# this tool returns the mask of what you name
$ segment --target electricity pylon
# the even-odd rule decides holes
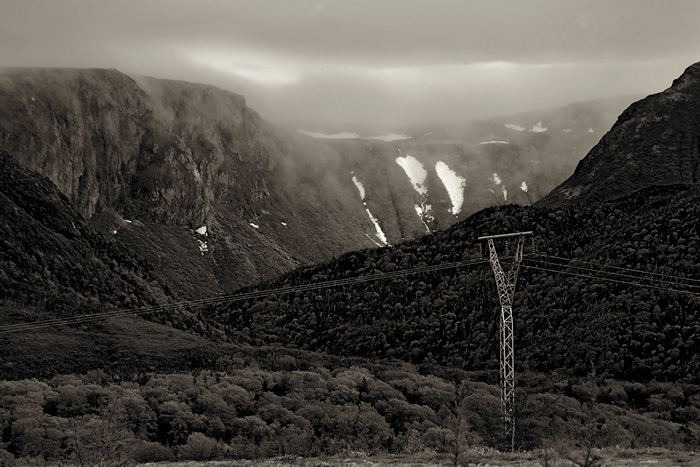
[[[524,236],[532,235],[532,231],[479,237],[478,240],[486,240],[488,245],[490,263],[494,274],[501,307],[500,332],[500,376],[502,411],[504,422],[504,441],[509,444],[512,452],[515,448],[515,355],[513,331],[513,314],[512,307],[516,283],[520,265],[522,261],[524,246]],[[517,243],[508,272],[504,271],[500,263],[493,239],[501,239],[517,237]]]

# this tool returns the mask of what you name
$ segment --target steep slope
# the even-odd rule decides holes
[[[0,327],[55,320],[72,320],[89,313],[99,313],[172,303],[170,292],[160,283],[150,263],[135,256],[111,236],[102,235],[85,220],[51,181],[22,166],[9,154],[0,150]],[[197,350],[211,344],[193,318],[183,307],[169,307],[166,312],[146,313],[147,320],[129,316],[112,316],[98,321],[9,332],[3,328],[0,349],[3,358],[0,367],[0,378],[14,378],[20,375],[44,376],[65,373],[79,373],[98,368],[130,374],[157,368],[163,371],[196,367]]]
[[[150,267],[119,244],[97,232],[73,208],[69,201],[49,180],[19,165],[10,154],[0,150],[0,228],[2,243],[0,278],[3,299],[30,305],[42,305],[54,316],[101,309],[111,306],[139,306],[164,302],[166,294],[150,275]]]
[[[647,97],[629,107],[618,119],[613,127],[578,165],[573,175],[539,202],[545,207],[573,203],[579,204],[594,201],[608,200],[646,186],[681,183],[698,183],[700,179],[700,159],[698,137],[700,133],[700,62],[689,67],[667,90]]]
[[[5,69],[0,72],[0,147],[12,153],[21,163],[52,180],[85,218],[102,233],[111,235],[154,266],[153,274],[178,297],[207,296],[274,277],[295,267],[328,259],[350,250],[392,244],[447,227],[484,207],[507,202],[530,204],[566,176],[570,166],[595,142],[588,126],[606,127],[610,108],[616,105],[580,104],[574,109],[539,113],[491,123],[475,124],[454,134],[443,131],[399,141],[323,141],[279,130],[247,107],[241,96],[206,85],[125,75],[115,70]],[[506,138],[511,144],[480,144]],[[515,123],[528,126],[521,131],[511,129]]]
[[[164,277],[188,275],[172,257],[185,257],[192,267],[211,279],[205,289],[188,287],[189,279],[177,282],[183,295],[209,294],[275,275],[302,263],[313,262],[347,250],[374,245],[364,234],[373,230],[359,199],[355,199],[349,176],[343,184],[336,178],[338,159],[335,154],[300,137],[291,137],[267,125],[255,112],[247,108],[242,97],[207,86],[143,78],[135,80],[113,70],[15,70],[5,70],[0,85],[0,144],[23,164],[50,178],[75,204],[81,214],[109,233],[121,234],[141,254],[154,262]]]
[[[328,264],[296,271],[270,286],[281,287],[408,269],[459,261],[475,261],[483,258],[476,237],[481,234],[534,230],[534,245],[528,245],[526,260],[515,297],[516,335],[519,368],[577,376],[594,375],[629,380],[680,380],[699,383],[700,363],[696,350],[700,319],[700,248],[697,220],[700,216],[700,192],[697,187],[678,185],[647,188],[615,202],[567,210],[512,206],[489,208],[442,232],[391,248],[350,253]],[[276,294],[263,300],[234,304],[219,311],[216,321],[227,327],[234,340],[258,345],[275,343],[345,355],[400,358],[415,363],[438,363],[480,371],[498,368],[498,299],[488,262],[480,264],[389,278],[306,293]],[[660,279],[656,286],[644,277]],[[622,271],[615,268],[630,268],[641,272]]]

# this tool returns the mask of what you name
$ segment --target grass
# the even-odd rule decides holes
[[[450,455],[426,452],[415,455],[386,455],[368,456],[352,454],[343,456],[311,458],[288,457],[254,460],[236,460],[201,462],[196,461],[149,463],[138,465],[142,467],[289,467],[369,467],[390,466],[397,467],[436,466],[454,466],[454,460]],[[615,448],[596,451],[602,459],[599,466],[616,467],[646,466],[655,467],[692,466],[700,465],[700,454],[687,451],[674,451],[660,448],[636,449],[627,449]],[[464,466],[471,465],[498,467],[541,467],[545,465],[543,451],[534,451],[510,453],[503,453],[491,450],[473,450],[466,453],[472,463],[459,463]],[[576,465],[557,456],[549,462],[550,466],[566,467]]]

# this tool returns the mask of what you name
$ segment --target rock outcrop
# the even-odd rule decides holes
[[[566,205],[605,201],[651,185],[692,184],[700,182],[700,160],[699,147],[700,125],[700,62],[690,67],[663,92],[649,96],[635,103],[622,113],[612,128],[578,165],[573,175],[539,202],[542,206]]]
[[[319,140],[281,130],[247,107],[242,96],[207,85],[126,75],[115,70],[45,69],[4,69],[0,71],[0,148],[12,153],[20,163],[53,181],[85,219],[104,234],[111,236],[154,265],[154,272],[178,297],[202,296],[225,292],[272,277],[303,264],[317,263],[347,251],[400,242],[446,228],[487,205],[513,203],[529,204],[562,180],[583,151],[593,145],[597,137],[588,131],[595,120],[605,127],[611,105],[581,104],[554,111],[513,117],[523,130],[503,119],[477,123],[465,128],[421,132],[406,140],[389,142],[366,140]],[[455,174],[453,182],[462,193],[461,210],[436,169],[441,163]],[[397,157],[411,157],[425,176],[417,185],[397,162]],[[352,177],[364,187],[364,199]]]

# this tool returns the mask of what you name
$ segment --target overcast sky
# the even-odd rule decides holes
[[[129,73],[210,83],[245,95],[249,105],[275,122],[298,121],[365,122],[387,125],[433,121],[459,121],[556,106],[578,101],[615,95],[660,92],[691,63],[700,61],[700,0],[507,0],[0,0],[0,66],[110,67]]]

